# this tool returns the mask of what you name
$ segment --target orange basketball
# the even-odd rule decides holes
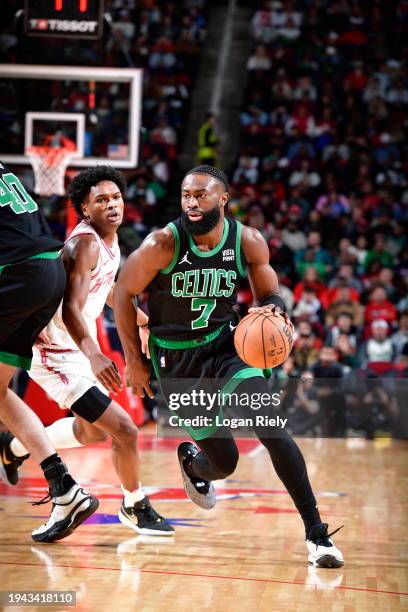
[[[292,331],[281,316],[270,313],[251,313],[244,317],[240,322],[235,331],[234,342],[236,350],[240,358],[250,366],[264,369],[277,367],[287,359],[293,347],[293,336]]]

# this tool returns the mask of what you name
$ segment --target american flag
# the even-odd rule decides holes
[[[129,152],[129,148],[127,144],[126,145],[122,144],[109,144],[108,147],[108,158],[113,159],[123,159],[128,157]]]

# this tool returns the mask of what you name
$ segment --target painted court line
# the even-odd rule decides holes
[[[260,442],[258,446],[257,446],[249,452],[247,456],[250,458],[252,458],[256,456],[262,452],[264,448],[264,447]]]
[[[132,569],[123,569],[116,567],[112,567],[72,565],[59,564],[53,563],[53,567],[93,570],[113,571],[118,572],[126,571],[133,572],[137,571],[143,574],[151,574],[196,577],[241,581],[267,583],[283,584],[305,586],[312,586],[306,582],[294,581],[290,581],[266,578],[259,578],[241,577],[222,575],[212,575],[188,572],[181,572],[161,570],[150,570],[134,568]],[[325,589],[335,589],[351,591],[368,592],[404,596],[408,596],[408,592],[400,592],[366,588],[345,586],[340,585],[338,586],[326,586]],[[43,567],[44,564],[19,562],[6,562],[0,561],[0,565],[13,565],[20,566]]]

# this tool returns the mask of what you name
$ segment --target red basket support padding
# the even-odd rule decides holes
[[[29,379],[23,398],[23,399],[32,410],[37,414],[44,426],[50,425],[56,421],[67,416],[69,411],[64,409],[60,409],[57,403],[51,399],[41,387],[31,379]]]
[[[129,388],[124,386],[119,394],[115,396],[112,396],[128,413],[136,425],[142,425],[144,421],[144,407],[142,399],[134,395]],[[102,352],[113,361],[114,361],[118,369],[123,382],[125,381],[124,376],[125,363],[122,354],[118,351],[112,350],[107,332],[103,323],[103,318],[99,317],[97,320],[98,342]]]
[[[71,200],[67,199],[66,210],[66,239],[70,236],[72,232],[78,223],[78,216],[75,210],[72,205]]]

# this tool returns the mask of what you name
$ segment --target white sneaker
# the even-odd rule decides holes
[[[344,560],[341,552],[334,544],[330,537],[336,533],[341,527],[330,534],[328,534],[328,524],[324,523],[313,528],[312,532],[308,536],[312,539],[306,539],[306,545],[309,553],[308,558],[309,563],[312,563],[314,567],[329,568],[337,568],[344,565]]]
[[[99,503],[98,499],[94,496],[86,492],[76,483],[65,495],[56,497],[47,496],[42,502],[52,500],[52,509],[50,517],[47,522],[37,529],[32,532],[32,539],[38,542],[51,542],[62,539],[68,536],[82,523],[97,510]]]

